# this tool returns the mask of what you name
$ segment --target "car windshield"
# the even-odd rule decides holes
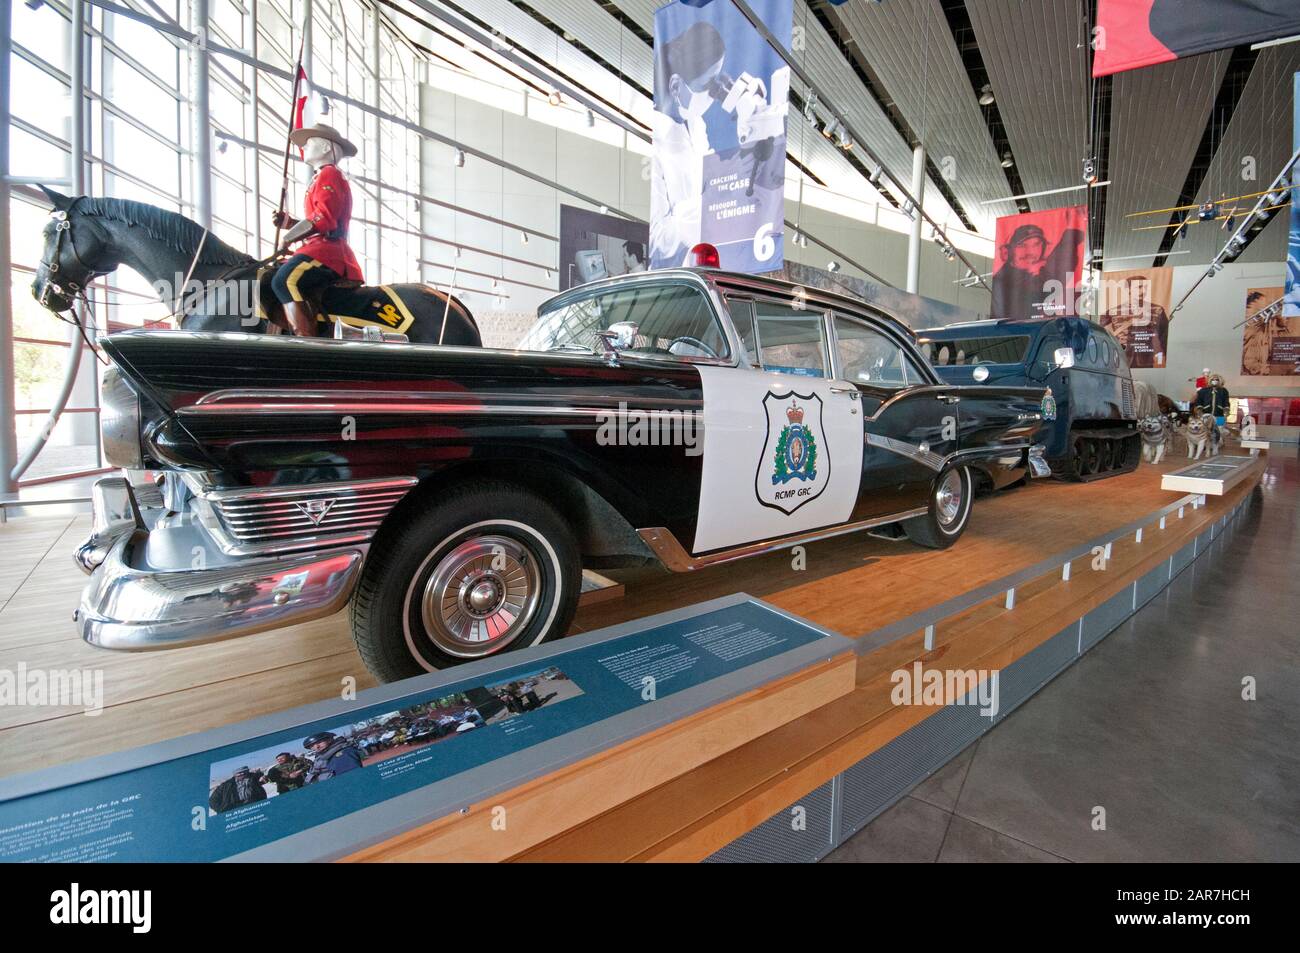
[[[922,351],[934,366],[950,366],[992,364],[1016,364],[1022,362],[1028,349],[1030,341],[1029,336],[1009,335],[926,341],[922,344]]]
[[[636,286],[606,291],[572,301],[542,312],[536,323],[518,344],[519,349],[541,351],[567,350],[599,353],[602,349],[596,334],[609,328],[621,332],[628,346],[619,348],[622,354],[674,360],[725,359],[729,357],[729,348],[706,297],[700,289],[684,284],[645,283]]]

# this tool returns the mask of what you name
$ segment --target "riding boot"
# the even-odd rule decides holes
[[[305,302],[294,301],[283,305],[285,315],[289,322],[294,334],[298,336],[311,337],[316,337],[316,323],[315,316],[310,306]]]

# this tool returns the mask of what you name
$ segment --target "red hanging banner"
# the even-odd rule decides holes
[[[1201,53],[1300,34],[1300,3],[1295,0],[1098,0],[1094,42],[1093,76],[1098,77]]]

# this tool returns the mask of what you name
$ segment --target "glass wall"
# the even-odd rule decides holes
[[[373,5],[354,0],[208,0],[207,41],[245,55],[209,54],[213,229],[223,240],[260,258],[270,253],[274,236],[271,214],[279,204],[293,72],[309,7],[311,46],[305,57],[312,85],[418,123],[420,53],[385,19],[380,21],[378,61],[374,62]],[[196,218],[192,66],[199,47],[186,37],[198,28],[190,0],[115,0],[145,21],[86,2],[85,187],[89,194],[138,200]],[[11,174],[15,182],[8,216],[12,245],[17,427],[20,453],[35,437],[62,388],[71,328],[38,306],[30,292],[48,212],[36,182],[70,192],[70,9],[67,0],[48,0],[34,8],[26,3],[12,4]],[[335,126],[363,150],[348,166],[354,193],[353,245],[369,282],[419,279],[419,135],[396,122],[382,121],[353,104],[317,94],[311,99],[320,120]],[[96,361],[87,351],[77,385],[42,454],[23,477],[27,481],[100,468]],[[97,282],[90,295],[93,334],[139,326],[173,327],[169,310],[139,276],[124,268]],[[293,149],[290,164],[289,213],[299,214],[309,172]]]

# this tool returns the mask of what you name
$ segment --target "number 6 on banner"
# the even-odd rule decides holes
[[[772,235],[773,225],[765,222],[759,229],[754,236],[752,244],[754,256],[759,262],[770,260],[775,253],[776,247],[775,241]]]

